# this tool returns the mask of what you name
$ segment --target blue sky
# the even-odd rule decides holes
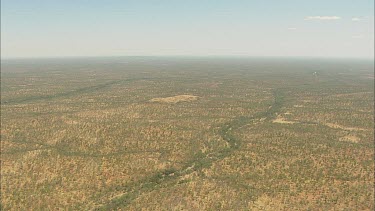
[[[374,0],[368,0],[121,0],[1,0],[1,52],[3,58],[24,57],[102,56],[153,55],[194,55],[198,56],[217,55],[265,56],[302,56],[325,57],[374,57]]]

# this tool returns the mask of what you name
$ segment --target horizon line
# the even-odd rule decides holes
[[[1,56],[0,59],[1,61],[6,60],[31,60],[36,59],[34,60],[53,59],[83,59],[106,58],[111,58],[134,57],[155,57],[153,58],[162,57],[166,58],[171,57],[177,57],[184,58],[182,57],[199,58],[216,57],[247,58],[285,58],[308,59],[350,59],[371,60],[375,60],[375,56],[364,57],[344,56],[293,56],[271,55],[267,56],[261,55],[239,55],[241,54],[235,55],[214,54],[212,55],[188,55],[190,54],[182,55],[183,54],[175,55],[154,55],[148,54],[150,55],[112,55],[106,56],[102,55],[84,56],[37,56],[33,57],[31,56],[9,57],[5,57]]]

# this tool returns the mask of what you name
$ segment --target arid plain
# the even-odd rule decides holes
[[[123,57],[116,58],[65,59],[51,60],[11,60],[2,63],[1,82],[1,209],[8,210],[219,210],[374,210],[374,84],[373,61],[358,60],[233,58]]]

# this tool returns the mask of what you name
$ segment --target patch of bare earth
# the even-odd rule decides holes
[[[275,120],[271,121],[274,123],[287,124],[294,124],[298,122],[292,121],[288,121],[283,118],[284,117],[278,116]]]
[[[285,207],[283,203],[281,198],[276,198],[270,197],[266,195],[262,195],[256,201],[248,203],[249,210],[253,210],[260,211],[260,210],[264,211],[281,210],[285,210]]]
[[[190,102],[198,100],[199,97],[198,96],[188,95],[177,95],[177,96],[162,98],[154,98],[149,101],[152,102],[167,103],[176,104],[174,103],[185,102]]]
[[[299,108],[305,107],[302,105],[295,105],[292,107]]]
[[[352,135],[348,135],[343,137],[342,137],[338,140],[341,141],[347,142],[358,143],[360,140],[360,138]]]

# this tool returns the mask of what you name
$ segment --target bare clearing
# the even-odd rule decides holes
[[[275,120],[271,121],[274,123],[287,124],[293,124],[298,123],[293,121],[288,121],[283,118],[284,117],[278,116]]]
[[[154,98],[149,101],[152,102],[169,103],[176,104],[174,103],[185,102],[190,102],[198,100],[198,96],[188,95],[177,95],[177,96],[162,98]]]
[[[356,136],[352,135],[349,135],[342,137],[338,140],[346,142],[358,143],[360,140],[360,138]]]
[[[295,105],[292,107],[299,108],[305,107],[302,105]]]

